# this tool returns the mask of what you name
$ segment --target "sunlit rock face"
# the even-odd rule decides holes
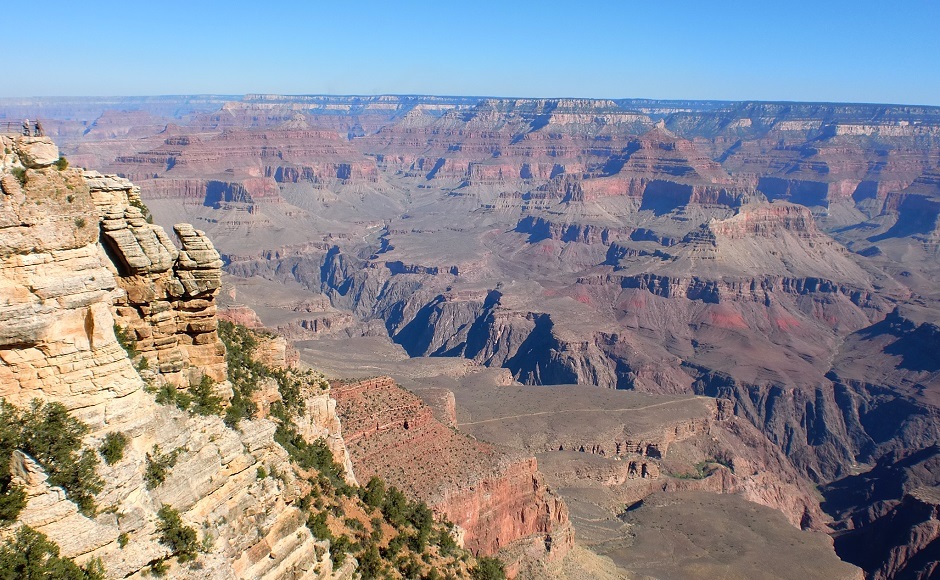
[[[18,520],[43,533],[60,546],[62,555],[82,563],[100,557],[110,578],[137,574],[171,553],[157,531],[157,512],[164,503],[178,509],[184,522],[211,538],[212,547],[199,557],[199,567],[171,564],[170,575],[181,578],[328,578],[349,576],[351,565],[333,575],[328,542],[312,537],[301,511],[291,504],[303,494],[284,450],[272,440],[276,424],[264,419],[242,420],[237,431],[224,426],[220,417],[194,415],[155,402],[114,332],[115,323],[130,327],[143,356],[154,359],[154,367],[145,374],[153,381],[184,382],[194,376],[226,377],[225,350],[218,338],[213,298],[218,291],[221,261],[206,236],[184,223],[175,228],[182,249],[177,249],[160,226],[149,225],[135,206],[136,188],[123,179],[52,165],[59,157],[55,146],[48,138],[0,138],[5,152],[0,165],[0,398],[24,408],[34,399],[60,403],[91,428],[84,444],[96,450],[106,433],[123,433],[131,440],[118,462],[97,466],[104,487],[95,497],[97,516],[84,515],[59,487],[52,487],[39,464],[17,450],[12,459],[14,482],[25,489],[27,502]],[[338,423],[328,391],[308,401],[310,436],[330,438],[332,447],[343,447]],[[157,486],[146,478],[152,454],[174,453],[176,465]],[[284,475],[279,479],[259,477],[261,468]]]

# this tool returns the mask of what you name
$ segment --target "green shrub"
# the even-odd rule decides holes
[[[83,514],[91,516],[95,513],[94,495],[103,489],[103,482],[96,472],[98,460],[94,452],[86,449],[80,452],[82,439],[89,431],[87,426],[71,416],[61,403],[54,402],[45,404],[34,398],[29,410],[24,413],[22,420],[24,426],[21,449],[35,459],[47,472],[49,485],[64,487],[68,497],[77,504]]]
[[[392,485],[387,490],[385,496],[385,500],[382,507],[382,512],[388,522],[398,529],[400,529],[406,525],[409,514],[409,502],[402,492]]]
[[[361,551],[357,556],[359,562],[359,566],[357,570],[363,580],[372,580],[378,578],[382,571],[382,560],[375,545],[371,545]],[[403,577],[414,577],[414,575],[406,575]]]
[[[408,519],[409,523],[413,526],[416,531],[415,540],[415,551],[420,552],[424,550],[432,530],[434,521],[432,512],[424,501],[411,503],[410,513]]]
[[[390,539],[385,549],[381,550],[382,556],[386,559],[392,559],[402,550],[406,542],[406,538],[401,535],[398,535]]]
[[[475,580],[503,580],[506,578],[504,565],[499,559],[485,556],[482,556],[477,558],[477,565],[470,569],[471,577]]]
[[[208,375],[203,375],[199,383],[189,388],[189,392],[193,402],[192,411],[200,415],[218,415],[222,409],[222,397],[215,394],[215,384]]]
[[[317,539],[333,541],[334,537],[327,524],[327,514],[325,511],[321,511],[314,514],[310,514],[307,519],[306,525]]]
[[[226,358],[228,365],[228,379],[232,385],[233,391],[233,397],[225,413],[224,421],[227,426],[234,428],[242,418],[252,418],[257,411],[257,407],[251,399],[251,395],[258,389],[261,379],[268,375],[266,367],[253,360],[252,356],[257,344],[256,340],[250,330],[245,327],[227,321],[219,320],[218,335],[226,347]]]
[[[123,459],[124,451],[130,439],[125,434],[118,432],[110,432],[106,434],[103,442],[99,448],[99,451],[107,464],[111,465]]]
[[[151,452],[146,453],[146,465],[144,477],[147,489],[154,489],[164,482],[170,468],[174,467],[184,448],[178,448],[171,452],[165,454],[161,452],[159,445],[154,444]]]
[[[266,478],[268,475],[264,467],[262,466],[258,466],[256,472],[257,479],[261,480]]]
[[[43,534],[25,525],[19,528],[13,537],[7,539],[0,548],[0,580],[35,580],[46,579],[69,580],[104,580],[105,572],[100,560],[95,558],[83,567],[78,566],[73,560],[59,556],[60,550],[58,545],[51,541]]]
[[[375,543],[381,542],[383,536],[383,532],[382,525],[385,521],[380,517],[373,517],[370,522],[372,529],[370,535],[371,540]]]
[[[87,224],[86,218],[82,217],[76,217],[74,220],[75,226],[80,229],[84,228]]]
[[[196,411],[192,409],[190,407],[194,400],[192,390],[178,390],[175,385],[169,383],[165,383],[156,391],[155,400],[158,404],[168,405],[173,404],[181,410],[185,410]]]
[[[415,559],[413,555],[408,556],[403,556],[398,558],[397,563],[397,568],[404,578],[417,578],[421,568],[419,562]]]
[[[445,556],[448,556],[454,553],[458,547],[457,543],[453,536],[448,529],[440,529],[437,542],[440,549],[440,553]]]
[[[26,504],[26,494],[23,488],[14,484],[11,471],[11,461],[12,453],[21,446],[23,428],[19,410],[4,400],[0,400],[0,525],[4,525],[15,521],[19,514]]]
[[[181,410],[185,410],[189,409],[193,399],[191,395],[188,392],[179,390],[174,388],[174,393],[175,403],[177,407]]]
[[[250,418],[253,414],[250,407],[242,397],[236,392],[230,402],[230,406],[226,408],[223,418],[224,424],[232,429],[237,428],[239,421],[246,417]],[[247,403],[252,403],[248,400]]]
[[[340,536],[331,541],[331,559],[335,568],[341,565],[345,561],[347,554],[352,547],[352,544],[348,537],[344,536]]]
[[[69,167],[69,163],[64,156],[60,156],[55,164],[56,167],[59,171],[63,171]]]
[[[361,496],[364,503],[370,507],[375,508],[380,508],[384,503],[386,490],[384,481],[376,476],[372,476],[366,486],[360,489]]]
[[[167,504],[163,504],[157,514],[159,521],[157,527],[160,537],[159,541],[170,549],[172,554],[176,556],[179,562],[185,562],[195,559],[199,548],[195,529],[184,524],[178,511]]]
[[[175,404],[184,410],[188,405],[188,399],[184,396],[183,401],[179,401],[178,398],[179,393],[175,385],[168,383],[164,383],[156,393],[155,400],[158,404],[165,405]]]
[[[275,441],[281,445],[288,453],[291,459],[303,469],[315,469],[325,476],[332,486],[345,496],[351,494],[355,491],[345,483],[345,471],[342,466],[336,463],[330,450],[323,438],[319,438],[310,444],[288,423],[282,421],[275,432]]]
[[[225,421],[228,426],[235,427],[241,418],[252,418],[257,411],[257,407],[251,400],[251,396],[259,387],[262,381],[269,378],[276,382],[281,399],[279,410],[275,416],[285,422],[295,415],[301,416],[305,413],[302,395],[302,390],[304,386],[317,385],[320,390],[328,389],[328,384],[322,375],[311,370],[283,369],[275,369],[254,360],[253,356],[258,345],[257,334],[263,333],[220,319],[218,330],[220,338],[226,347],[226,358],[228,365],[228,378],[233,388],[233,396],[230,407],[226,409]]]
[[[129,200],[129,204],[134,207],[140,210],[142,215],[148,223],[153,223],[153,218],[151,213],[148,207],[138,198],[133,198]]]
[[[295,415],[304,416],[305,410],[302,395],[302,388],[306,386],[316,386],[320,390],[325,390],[329,388],[329,384],[321,374],[308,369],[282,369],[270,368],[268,373],[277,383],[280,396],[287,412],[291,416]]]
[[[9,481],[10,477],[2,477],[7,481],[0,485],[0,525],[7,525],[15,521],[22,510],[26,506],[27,498],[25,490],[20,486],[12,485]]]
[[[23,167],[12,167],[12,173],[17,180],[21,185],[25,185],[27,180],[26,177],[26,169]]]
[[[125,532],[121,532],[117,539],[119,547],[122,549],[128,544],[129,540],[129,535]]]
[[[136,340],[133,335],[133,331],[122,327],[115,323],[114,322],[113,330],[117,341],[131,359],[135,358],[139,353],[136,347]]]
[[[161,559],[154,562],[150,565],[150,572],[153,576],[158,577],[165,577],[169,570],[169,566],[166,561]]]

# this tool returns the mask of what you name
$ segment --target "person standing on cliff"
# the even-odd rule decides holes
[[[40,121],[37,119],[35,123],[35,128],[34,135],[40,137],[44,136],[44,130],[42,125]]]
[[[24,120],[23,125],[23,135],[26,136],[30,136],[30,126],[28,118]]]

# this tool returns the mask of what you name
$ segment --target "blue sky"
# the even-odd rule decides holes
[[[940,0],[856,1],[696,2],[610,1],[550,2],[478,0],[474,2],[419,1],[379,2],[153,0],[64,2],[17,3],[18,12],[4,27],[4,61],[0,97],[32,96],[280,93],[285,94],[417,94],[792,100],[940,104]]]

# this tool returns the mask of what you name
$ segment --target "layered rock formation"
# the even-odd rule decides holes
[[[752,425],[733,415],[734,405],[729,400],[675,396],[658,396],[586,387],[558,386],[534,399],[538,387],[506,386],[498,387],[459,388],[456,393],[464,419],[457,426],[479,438],[498,442],[537,455],[549,480],[568,497],[577,499],[576,521],[592,528],[582,502],[619,513],[625,505],[634,504],[655,491],[703,490],[739,495],[782,512],[793,526],[823,530],[826,521],[810,488],[780,452],[770,445]]]
[[[778,203],[746,205],[727,218],[713,219],[666,246],[657,242],[622,240],[619,247],[641,250],[596,257],[605,264],[581,271],[563,286],[558,280],[521,282],[488,292],[446,291],[449,285],[479,286],[487,280],[468,266],[466,276],[434,270],[397,273],[387,265],[410,246],[393,233],[387,249],[364,261],[337,248],[320,255],[281,259],[276,274],[263,264],[236,263],[231,271],[243,274],[269,272],[277,279],[287,272],[303,272],[307,286],[328,292],[336,303],[364,316],[380,316],[391,333],[412,355],[462,355],[487,365],[506,366],[523,382],[548,383],[582,382],[662,392],[724,393],[742,403],[739,412],[766,430],[809,473],[823,479],[848,468],[853,451],[847,447],[835,388],[825,376],[829,369],[827,353],[846,334],[866,327],[890,310],[892,300],[904,296],[904,289],[883,280],[877,292],[869,275],[838,244],[817,229],[809,212],[799,206]],[[800,377],[812,376],[823,385],[808,394]],[[560,242],[574,252],[585,242],[574,239]],[[545,239],[532,248],[549,248],[560,240]],[[767,405],[785,392],[790,404]],[[542,276],[541,266],[532,266],[527,275]],[[741,344],[754,356],[741,361]],[[819,419],[806,420],[807,408]],[[500,242],[483,242],[494,251]],[[724,385],[712,377],[728,376]]]
[[[119,284],[125,295],[114,300],[116,324],[134,333],[135,346],[166,377],[182,386],[198,381],[203,373],[215,381],[225,380],[224,349],[217,335],[215,298],[220,288],[221,261],[211,242],[205,235],[188,224],[179,224],[174,227],[182,249],[178,250],[162,228],[148,223],[142,214],[139,190],[128,181],[114,176],[103,176],[95,172],[85,172],[85,178],[101,218],[102,244],[113,261]]]
[[[432,509],[464,529],[464,545],[476,553],[487,554],[521,552],[529,558],[547,555],[550,560],[561,560],[572,545],[572,532],[564,503],[546,487],[534,459],[469,437],[437,421],[418,397],[399,387],[388,376],[364,381],[333,385],[333,391],[345,429],[345,436],[358,476],[364,478],[377,474],[409,495],[427,502]]]
[[[940,558],[940,525],[938,521],[938,507],[940,503],[938,492],[937,464],[940,451],[936,445],[914,451],[905,450],[885,455],[871,471],[831,484],[824,492],[831,510],[839,515],[842,521],[836,536],[836,547],[842,557],[872,572],[870,577],[879,579],[904,577],[915,578],[929,578],[936,575]]]
[[[900,447],[925,448],[936,438],[937,381],[919,344],[931,344],[936,318],[912,311],[937,309],[937,218],[940,108],[826,104],[620,100],[616,101],[384,97],[288,97],[253,95],[139,141],[85,143],[88,152],[116,159],[111,169],[147,178],[143,194],[170,225],[186,215],[214,238],[234,274],[304,287],[312,301],[287,316],[259,306],[260,317],[302,339],[387,332],[412,355],[460,356],[507,369],[523,383],[580,382],[660,393],[697,393],[734,400],[737,416],[752,423],[805,477],[829,483]],[[121,124],[106,115],[100,128]]]
[[[59,171],[52,165],[58,157],[56,146],[45,138],[3,138],[2,193],[0,212],[0,254],[3,260],[2,341],[0,376],[0,396],[17,405],[25,405],[34,397],[58,400],[84,420],[99,427],[112,419],[120,419],[129,409],[122,402],[139,391],[142,383],[113,335],[110,297],[117,285],[97,247],[98,233],[96,213],[87,185],[76,170]]]
[[[99,467],[105,488],[96,496],[98,515],[92,518],[81,514],[60,488],[50,487],[38,465],[22,453],[13,457],[15,480],[25,487],[28,500],[19,520],[42,532],[61,546],[63,555],[84,561],[97,556],[113,578],[136,574],[171,554],[169,548],[160,542],[156,514],[162,503],[173,507],[206,538],[207,552],[199,558],[199,567],[172,566],[173,577],[327,578],[348,576],[350,569],[333,574],[327,543],[316,540],[305,526],[303,514],[290,504],[301,492],[283,449],[273,442],[274,424],[266,420],[242,421],[239,432],[225,427],[219,417],[199,417],[154,402],[113,333],[112,299],[126,305],[112,270],[130,267],[139,282],[130,289],[179,284],[178,299],[202,299],[215,289],[200,272],[206,263],[195,250],[210,251],[203,237],[182,226],[177,230],[190,239],[178,257],[170,244],[151,245],[146,242],[167,240],[161,229],[141,222],[139,214],[127,211],[124,197],[112,207],[103,201],[102,178],[52,166],[58,155],[49,139],[4,139],[0,204],[3,307],[0,316],[3,338],[0,348],[0,396],[20,406],[35,398],[62,403],[92,428],[86,444],[96,448],[107,431],[128,434],[131,443],[114,465]],[[112,238],[141,243],[110,246],[111,264],[98,245],[98,211],[115,221],[120,214],[130,235]],[[151,462],[171,455],[174,468],[158,480],[150,472]],[[192,331],[191,320],[182,328],[173,314],[163,335],[174,338]],[[260,478],[259,467],[285,474],[283,479]],[[225,365],[210,357],[207,372]],[[166,376],[172,380],[181,368],[171,367]],[[217,280],[219,263],[211,266]],[[191,356],[189,369],[197,369]]]
[[[302,180],[315,183],[344,181],[375,182],[378,176],[375,163],[352,149],[334,132],[309,128],[303,117],[299,116],[284,123],[278,130],[254,131],[229,130],[208,141],[189,135],[167,137],[160,147],[136,155],[119,157],[113,167],[143,185],[156,178],[165,178],[157,182],[165,186],[154,190],[167,197],[194,198],[196,202],[217,207],[237,203],[250,205],[267,202],[281,202],[277,183],[295,183]]]

